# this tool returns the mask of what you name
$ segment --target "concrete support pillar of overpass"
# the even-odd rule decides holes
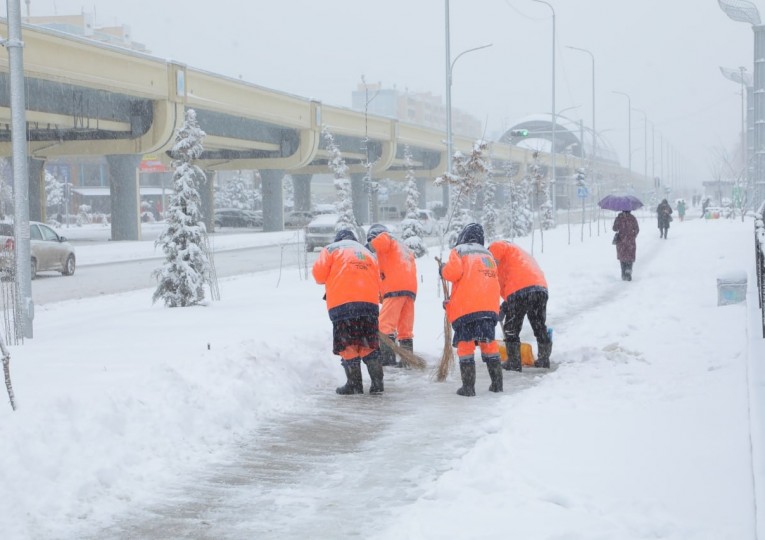
[[[370,215],[369,194],[364,183],[365,174],[361,173],[351,174],[351,191],[354,215],[358,223],[368,225],[377,220],[377,215]]]
[[[44,170],[45,160],[37,158],[28,158],[28,175],[29,179],[28,183],[29,205],[29,220],[45,222],[45,213],[46,199],[44,183]]]
[[[217,174],[216,171],[205,170],[205,179],[198,188],[201,200],[201,209],[204,223],[207,231],[214,231],[214,186]]]
[[[262,182],[263,232],[284,231],[283,200],[283,178],[285,174],[283,170],[259,170]]]
[[[449,209],[450,203],[450,192],[449,185],[448,183],[444,183],[442,187],[442,204],[445,209]]]
[[[428,178],[416,178],[417,189],[419,194],[419,199],[418,203],[419,207],[423,209],[427,208],[427,188]]]
[[[108,155],[106,158],[110,171],[111,233],[111,240],[140,240],[141,236],[140,221],[140,197],[138,167],[142,159],[142,155]]]
[[[308,174],[302,174],[300,175],[292,175],[293,182],[294,202],[294,210],[299,211],[311,211],[311,185],[312,175]]]
[[[44,168],[45,160],[31,157],[27,159],[28,189],[29,213],[29,220],[36,221],[45,221],[45,217],[44,213],[45,209]],[[11,172],[13,169],[13,157],[10,158]]]

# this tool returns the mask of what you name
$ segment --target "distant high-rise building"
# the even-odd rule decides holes
[[[360,83],[356,90],[352,92],[352,108],[361,111],[367,110],[371,114],[395,118],[405,122],[435,129],[446,130],[446,108],[442,101],[441,96],[435,96],[431,93],[400,91],[395,88],[382,88],[381,83],[371,84]],[[452,129],[454,134],[469,137],[480,137],[483,132],[480,120],[458,109],[452,108]]]
[[[84,12],[78,15],[61,15],[30,17],[25,17],[23,22],[34,25],[43,27],[113,45],[118,46],[145,53],[149,52],[144,44],[133,41],[129,25],[109,26],[98,26],[95,21],[95,14]]]

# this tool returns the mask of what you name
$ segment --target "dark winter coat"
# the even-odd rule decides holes
[[[658,229],[667,229],[670,227],[671,215],[673,210],[665,198],[657,207],[657,211]]]
[[[612,229],[618,233],[618,240],[616,244],[617,252],[617,259],[623,262],[634,262],[636,259],[636,238],[639,233],[639,227],[637,219],[628,211],[623,211],[617,217],[614,222]]]

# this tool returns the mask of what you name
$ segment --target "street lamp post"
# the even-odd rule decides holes
[[[572,46],[568,46],[568,48],[574,50],[586,53],[590,56],[592,68],[592,140],[591,157],[592,167],[594,170],[594,166],[596,155],[597,142],[596,133],[596,113],[595,90],[595,59],[593,53],[587,49]]]
[[[750,23],[754,34],[754,62],[752,95],[755,96],[753,100],[753,123],[754,127],[752,136],[753,158],[754,163],[753,178],[755,193],[752,201],[755,206],[759,205],[765,198],[765,151],[762,146],[765,141],[765,107],[762,99],[755,97],[765,92],[765,64],[761,60],[765,54],[765,27],[761,23],[759,11],[755,4],[747,0],[718,0],[718,5],[733,21]]]
[[[648,162],[647,157],[648,157],[647,134],[647,128],[648,124],[647,115],[646,111],[638,108],[633,109],[643,114],[644,118],[644,177],[647,178],[647,168]]]
[[[452,117],[451,98],[452,76],[454,65],[459,58],[467,53],[490,47],[493,44],[487,44],[466,50],[457,55],[453,60],[451,60],[450,45],[449,1],[445,0],[445,27],[446,45],[445,49],[446,53],[446,132],[447,138],[447,173],[452,174],[452,148],[453,144],[452,133]],[[444,207],[448,207],[448,183],[444,183],[443,199]]]
[[[746,103],[751,99],[748,94],[747,88],[751,88],[753,83],[751,75],[747,73],[745,67],[741,66],[737,69],[726,68],[720,67],[721,72],[725,78],[741,85],[741,137],[743,164],[743,176],[747,186],[748,191],[751,187],[749,183],[752,179],[749,174],[749,145],[747,141]]]
[[[557,222],[556,210],[556,155],[556,103],[555,99],[556,93],[555,45],[556,23],[556,15],[553,6],[548,2],[544,0],[532,0],[532,1],[545,4],[549,7],[552,13],[552,104],[551,108],[552,112],[551,154],[551,169],[552,201],[553,217]]]
[[[24,44],[22,40],[21,11],[19,0],[8,0],[7,5],[7,38],[0,38],[0,42],[8,50],[8,65],[11,120],[11,136],[13,163],[14,201],[15,225],[14,229],[16,257],[15,269],[19,287],[15,308],[15,314],[18,319],[24,337],[33,338],[34,308],[31,287],[31,272],[29,263],[31,255],[29,213],[29,188],[27,143],[26,136],[26,104],[23,53]]]
[[[619,91],[612,91],[613,93],[625,96],[628,102],[628,168],[631,177],[632,169],[631,165],[632,161],[632,157],[631,128],[631,113],[632,109],[631,104],[631,98],[627,93]]]

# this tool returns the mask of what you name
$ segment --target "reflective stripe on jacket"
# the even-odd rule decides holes
[[[441,273],[444,279],[453,283],[452,291],[450,299],[446,306],[448,320],[453,324],[457,322],[462,323],[485,317],[492,317],[496,320],[498,316],[500,288],[497,273],[497,265],[491,253],[482,245],[475,243],[459,244],[451,250],[448,262],[443,267]]]
[[[377,262],[371,252],[359,243],[351,240],[342,240],[325,247],[311,269],[316,283],[325,285],[327,306],[331,321],[337,321],[367,315],[378,315],[380,277]]]
[[[411,251],[404,243],[387,232],[383,232],[371,240],[370,244],[376,256],[381,277],[381,293],[383,298],[398,296],[416,297],[417,287],[417,280],[415,258]]]
[[[507,299],[511,294],[528,287],[539,287],[547,289],[547,283],[543,272],[534,258],[520,247],[504,240],[498,240],[489,245],[489,250],[497,262],[500,287],[502,299]]]

